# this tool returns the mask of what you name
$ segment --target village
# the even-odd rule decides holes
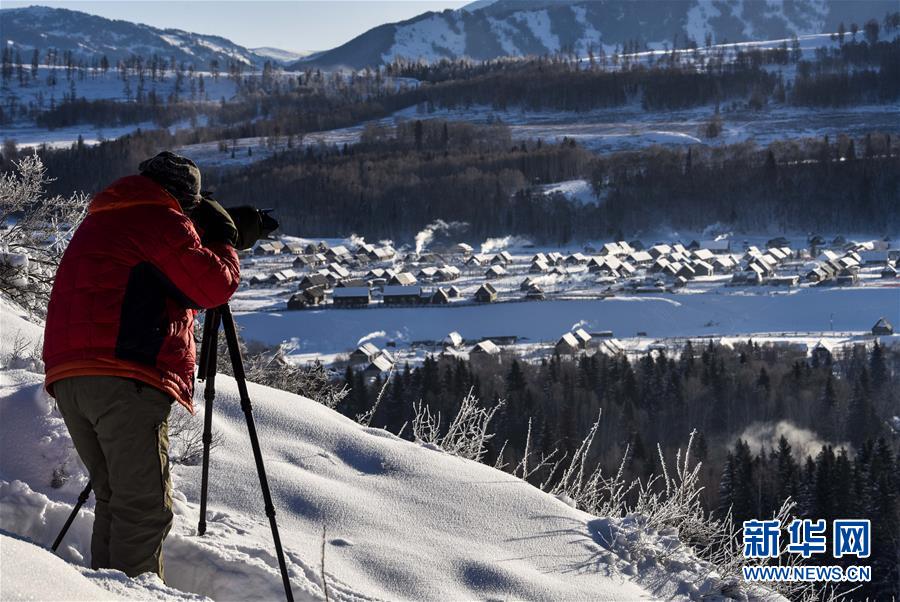
[[[236,298],[238,309],[266,312],[354,312],[395,308],[417,309],[427,321],[430,309],[496,306],[498,311],[512,303],[531,303],[702,294],[776,294],[828,288],[897,287],[900,252],[887,240],[856,241],[812,235],[803,239],[735,240],[727,236],[684,242],[615,241],[568,250],[540,248],[526,243],[497,248],[489,241],[478,251],[469,243],[444,241],[415,249],[355,240],[309,240],[289,238],[263,241],[242,257],[246,281]],[[690,338],[681,337],[658,338],[641,331],[619,333],[609,329],[595,330],[575,324],[559,331],[557,339],[536,341],[503,333],[467,339],[448,327],[443,336],[419,340],[395,340],[383,335],[380,346],[360,333],[358,344],[332,354],[319,350],[294,355],[293,361],[321,361],[337,368],[353,366],[373,378],[387,376],[401,363],[417,364],[430,354],[471,359],[512,354],[525,359],[585,353],[640,355],[647,352],[677,349]],[[843,347],[893,333],[894,314],[871,316],[872,332],[797,332],[767,337],[773,342],[803,347],[812,362],[840,354]],[[285,341],[298,334],[283,331]]]

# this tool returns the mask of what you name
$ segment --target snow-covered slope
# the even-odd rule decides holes
[[[2,570],[0,581],[0,598],[7,602],[33,600],[76,602],[76,601],[93,602],[112,600],[121,601],[137,600],[162,601],[204,600],[204,597],[183,592],[167,587],[154,576],[144,575],[132,580],[120,572],[111,570],[93,571],[67,562],[32,543],[0,532],[0,566]]]
[[[357,424],[308,399],[251,384],[250,391],[295,595],[299,599],[323,599],[323,572],[331,600],[412,599],[552,599],[633,600],[675,597],[697,597],[716,592],[718,578],[682,548],[673,534],[638,533],[630,521],[595,518],[503,472]],[[50,544],[86,480],[61,418],[42,389],[42,376],[32,371],[3,369],[0,373],[0,531],[4,570],[0,599],[58,599],[59,588],[93,600],[105,595],[133,598],[176,598],[188,592],[218,599],[279,599],[282,591],[234,380],[220,376],[214,426],[225,441],[212,455],[209,525],[207,536],[196,536],[200,467],[178,466],[174,471],[176,524],[165,545],[168,590],[152,576],[129,582],[116,572],[87,570],[92,512],[89,506],[76,520],[59,553],[66,565],[39,548],[5,536],[26,538],[43,547]],[[0,304],[4,339],[18,332],[32,338],[40,331],[25,328],[8,305]],[[640,559],[626,553],[626,542],[640,537],[645,555]],[[7,571],[7,558],[20,564],[15,571]],[[326,554],[322,570],[323,528]]]
[[[277,62],[286,64],[291,63],[308,56],[315,54],[316,51],[308,51],[298,52],[271,47],[259,47],[249,49],[258,56],[269,58]]]
[[[501,56],[519,56],[574,51],[585,57],[590,47],[596,52],[602,46],[608,53],[629,41],[660,48],[665,44],[684,47],[689,38],[702,47],[708,33],[714,42],[777,39],[798,35],[835,31],[839,22],[863,24],[869,18],[881,19],[888,12],[897,9],[896,0],[798,0],[787,2],[767,0],[656,0],[649,2],[636,2],[632,0],[497,0],[492,2],[476,2],[455,11],[429,12],[403,22],[381,25],[336,48],[296,63],[300,69],[305,65],[358,67],[388,62],[398,58],[429,61],[467,56],[474,59],[489,59]]]
[[[67,9],[31,6],[26,8],[4,9],[0,11],[3,43],[20,48],[25,62],[30,62],[32,48],[39,48],[43,56],[49,48],[56,48],[62,58],[64,51],[71,51],[77,56],[91,58],[106,55],[113,67],[118,59],[127,59],[136,54],[148,59],[153,53],[164,59],[192,64],[199,68],[206,68],[211,60],[217,59],[225,71],[229,62],[233,60],[248,66],[262,64],[267,58],[220,36],[199,34],[177,29],[162,29],[121,20],[114,20]]]

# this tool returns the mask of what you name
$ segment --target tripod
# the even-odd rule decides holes
[[[210,448],[212,440],[212,414],[215,395],[215,382],[218,333],[220,325],[224,327],[226,341],[241,402],[241,408],[244,413],[264,500],[266,514],[269,519],[287,601],[294,602],[275,516],[275,511],[266,475],[249,397],[241,353],[238,342],[234,320],[229,306],[225,304],[206,311],[200,356],[198,378],[205,381],[204,398],[205,404],[200,512],[198,535],[203,536],[206,531],[206,515]],[[55,552],[81,508],[90,495],[92,485],[89,481],[78,499],[77,503],[61,530],[51,548]]]
[[[274,508],[264,466],[248,391],[242,356],[238,342],[234,318],[227,303],[206,311],[199,363],[198,379],[205,380],[204,398],[205,406],[204,419],[200,517],[198,525],[198,535],[204,535],[206,531],[206,514],[208,487],[210,446],[212,441],[212,418],[215,390],[218,333],[220,325],[224,328],[226,342],[231,360],[234,378],[237,383],[241,405],[246,421],[265,506],[265,512],[269,520],[287,601],[293,602],[293,598],[276,520]]]

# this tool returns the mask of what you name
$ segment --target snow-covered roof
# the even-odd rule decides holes
[[[371,358],[375,356],[379,353],[380,349],[371,342],[367,342],[357,347],[354,353],[359,353]]]
[[[490,340],[486,340],[480,342],[475,345],[471,351],[471,353],[482,353],[491,355],[496,354],[500,352],[500,348]]]
[[[339,287],[334,289],[332,294],[334,299],[343,298],[363,298],[361,297],[370,298],[370,289],[367,287],[352,287]]]
[[[453,347],[459,347],[463,342],[463,338],[458,331],[453,331],[448,334],[443,340],[444,344],[449,345]]]
[[[366,369],[366,372],[384,373],[391,371],[393,367],[393,363],[389,358],[382,354],[374,357],[369,365]]]
[[[587,331],[582,328],[578,328],[571,333],[582,343],[586,343],[592,339],[591,335]]]
[[[387,285],[383,287],[383,297],[389,297],[402,296],[421,295],[421,286],[399,285]]]
[[[571,348],[576,349],[580,347],[579,342],[575,335],[571,333],[564,333],[561,337],[557,343],[557,346],[563,345]]]

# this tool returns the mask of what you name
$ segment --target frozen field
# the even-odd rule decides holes
[[[272,344],[295,338],[298,352],[340,353],[353,349],[362,338],[373,333],[385,332],[375,341],[395,340],[399,346],[416,341],[440,340],[455,329],[467,340],[513,335],[533,342],[554,341],[578,323],[590,331],[610,330],[619,338],[635,337],[639,331],[652,338],[690,336],[731,335],[772,332],[820,331],[825,334],[833,328],[839,331],[868,331],[881,315],[895,324],[900,323],[900,287],[890,288],[804,289],[790,292],[669,294],[614,297],[602,300],[552,301],[491,304],[454,307],[378,308],[355,310],[326,309],[289,312],[251,312],[238,314],[238,321],[253,338]]]
[[[400,121],[419,119],[442,119],[482,123],[497,119],[509,125],[514,140],[541,139],[552,142],[569,138],[597,153],[639,149],[655,145],[730,144],[752,140],[760,147],[779,140],[807,137],[837,136],[843,134],[858,137],[870,132],[900,133],[900,105],[892,104],[817,110],[781,106],[759,111],[741,110],[721,113],[723,130],[715,139],[703,138],[700,131],[713,114],[713,107],[702,107],[688,110],[644,112],[636,103],[624,107],[583,112],[552,111],[496,110],[486,106],[436,111],[432,113],[420,112],[414,107],[397,112],[391,117],[374,121],[389,127]],[[284,136],[270,148],[265,138],[238,138],[236,156],[232,159],[229,152],[219,151],[217,141],[181,147],[180,151],[206,167],[238,167],[270,157],[273,151],[286,151],[287,140]],[[359,140],[366,123],[350,127],[310,133],[301,142],[306,146],[355,144]],[[253,157],[247,157],[246,147],[253,147]]]

